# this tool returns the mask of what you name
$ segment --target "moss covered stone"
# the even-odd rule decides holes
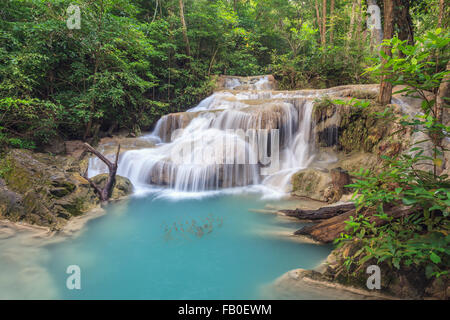
[[[3,174],[4,180],[4,186],[0,188],[0,215],[12,221],[22,221],[49,227],[56,230],[61,228],[71,217],[80,215],[97,206],[99,202],[98,197],[87,180],[80,176],[79,171],[80,164],[75,160],[69,157],[52,156],[47,154],[37,153],[27,150],[14,149],[7,153],[0,163],[7,163],[9,169]],[[112,198],[120,198],[132,192],[132,184],[128,179],[117,176],[117,181]]]
[[[370,106],[366,108],[355,107],[350,105],[334,105],[331,98],[325,98],[315,102],[313,113],[313,118],[316,124],[315,128],[317,144],[322,147],[336,146],[341,151],[345,153],[351,153],[357,151],[362,151],[370,153],[383,153],[386,148],[391,153],[401,151],[402,144],[395,146],[394,148],[386,147],[393,133],[393,127],[388,126],[388,121],[377,116],[376,112],[382,111],[380,106],[372,102]],[[384,146],[380,148],[383,143]]]

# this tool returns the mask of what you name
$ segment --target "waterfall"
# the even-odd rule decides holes
[[[217,91],[202,101],[195,107],[186,111],[163,116],[157,123],[152,133],[139,139],[150,139],[157,142],[156,147],[125,151],[120,157],[118,174],[129,178],[135,186],[155,185],[162,186],[178,191],[195,192],[253,185],[261,185],[279,191],[286,191],[291,175],[300,169],[308,167],[314,158],[314,141],[312,123],[313,98],[318,96],[317,91],[275,91],[267,75],[253,78],[226,77],[221,91]],[[97,159],[91,159],[88,175],[92,176],[104,170]]]

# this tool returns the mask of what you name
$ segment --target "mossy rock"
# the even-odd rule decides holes
[[[3,174],[4,180],[4,186],[0,186],[0,215],[13,221],[22,221],[48,227],[55,230],[61,229],[71,217],[80,215],[96,207],[99,203],[99,199],[87,180],[80,176],[79,171],[80,167],[85,166],[73,158],[54,156],[47,154],[37,153],[27,150],[12,149],[8,152],[4,158],[0,160],[0,166],[8,166],[8,170],[4,170]],[[125,178],[117,176],[117,182],[113,192],[113,200],[130,194],[132,190],[131,182]]]
[[[366,284],[368,276],[366,270],[369,265],[379,265],[381,273],[380,280],[381,287],[380,292],[391,296],[406,299],[422,299],[426,298],[439,299],[448,299],[449,284],[450,276],[445,276],[435,279],[426,279],[424,268],[418,268],[414,266],[403,266],[399,269],[385,263],[379,263],[374,259],[367,261],[361,266],[354,264],[349,268],[344,264],[347,258],[353,257],[357,251],[361,249],[361,244],[357,241],[352,241],[345,244],[341,247],[333,250],[327,259],[325,269],[321,276],[344,285],[367,290]]]
[[[393,130],[388,125],[386,120],[378,117],[375,112],[383,111],[383,107],[377,104],[373,101],[370,101],[370,106],[366,108],[355,107],[351,105],[334,105],[332,98],[326,97],[314,102],[313,117],[316,124],[315,128],[317,144],[322,147],[336,146],[341,151],[348,153],[360,151],[377,153],[379,145],[384,141],[388,139]],[[370,90],[358,92],[350,92],[361,98],[373,98],[376,94]]]
[[[323,97],[325,98],[315,100],[314,102],[313,111],[313,119],[317,122],[323,121],[331,117],[336,113],[337,107],[329,97]]]
[[[381,160],[376,154],[356,151],[356,152],[351,153],[344,156],[339,160],[338,165],[348,172],[352,173],[359,172],[360,168],[362,168],[377,171],[375,170],[381,168],[380,164]]]
[[[117,175],[116,174],[115,181],[116,179],[115,184],[111,195],[111,199],[116,200],[114,199],[119,199],[132,193],[133,189],[133,188],[132,184],[128,178]],[[104,187],[108,178],[108,174],[100,174],[92,178],[92,179],[96,184],[102,188]]]
[[[293,175],[291,179],[292,187],[292,195],[300,197],[305,197],[321,201],[327,201],[325,194],[325,189],[329,186],[332,181],[331,176],[327,170],[323,170],[310,168],[308,169],[302,170]]]
[[[0,179],[0,217],[6,218],[15,221],[19,221],[24,213],[23,201],[23,197],[19,194],[15,192],[9,190],[4,183],[2,179]]]

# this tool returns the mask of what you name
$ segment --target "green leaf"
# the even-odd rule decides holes
[[[411,198],[403,198],[402,201],[405,205],[413,205],[413,204],[417,203],[417,199]]]
[[[437,264],[441,262],[441,258],[433,252],[431,252],[430,257],[431,261],[435,263],[436,264]]]

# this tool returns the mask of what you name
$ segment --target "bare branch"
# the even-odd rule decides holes
[[[87,143],[84,143],[84,146],[88,152],[90,152],[97,156],[98,158],[106,164],[109,170],[109,175],[104,187],[102,189],[98,186],[90,179],[87,176],[87,169],[83,176],[97,192],[101,201],[108,201],[111,195],[113,188],[115,184],[115,178],[117,170],[120,151],[120,143],[118,146],[114,163],[113,163],[102,154],[95,149]]]
[[[94,183],[92,179],[88,178],[87,174],[88,170],[88,168],[86,168],[86,170],[84,174],[83,175],[83,179],[84,177],[95,190],[99,196],[101,201],[106,201],[101,198],[102,194],[102,190]]]
[[[107,165],[110,170],[114,167],[113,163],[102,154],[95,149],[87,143],[84,143],[84,145],[87,150],[95,155],[102,161]]]

